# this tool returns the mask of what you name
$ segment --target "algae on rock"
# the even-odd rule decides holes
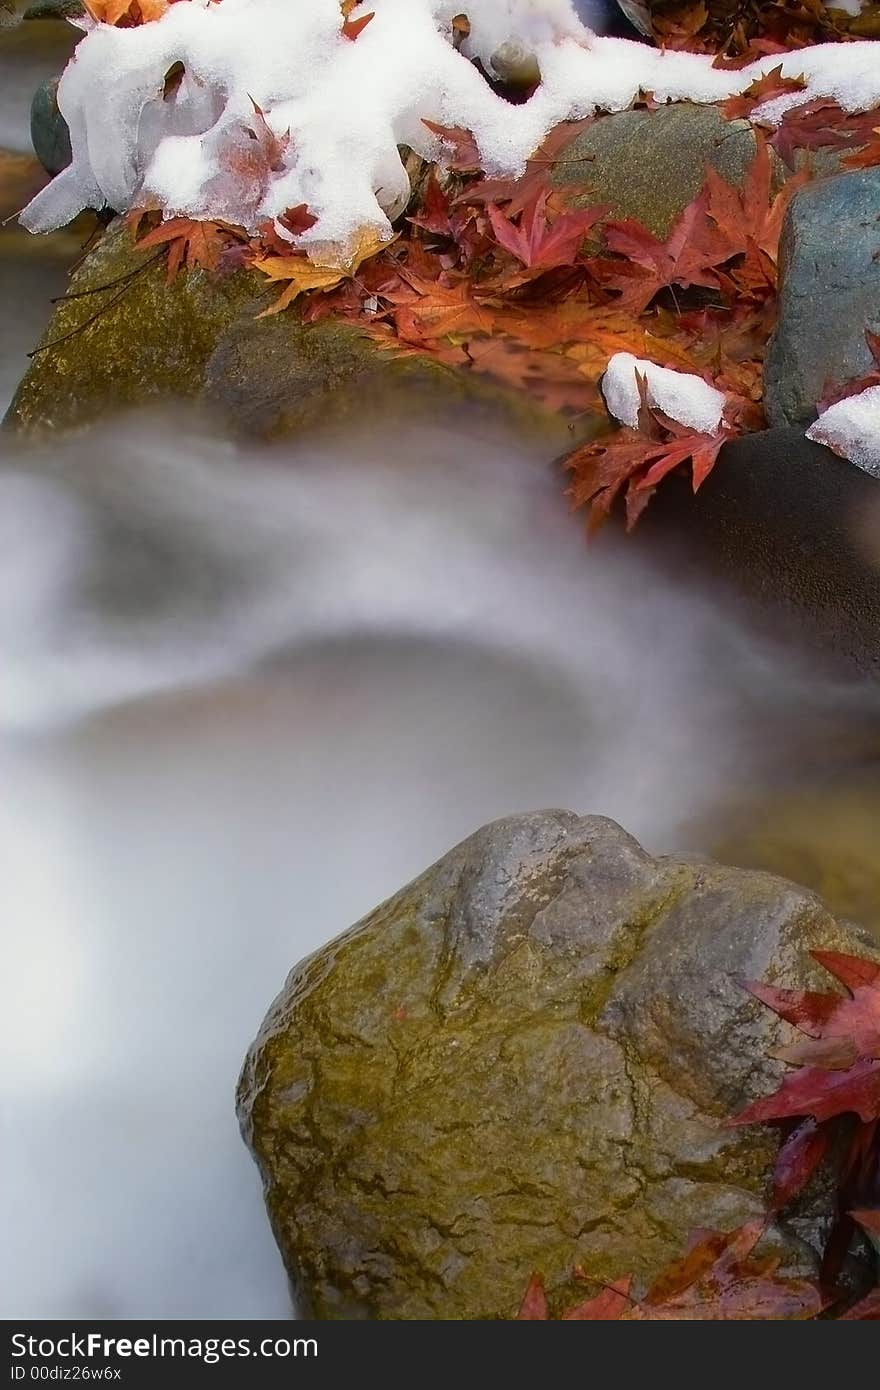
[[[393,406],[395,413],[441,414],[464,404],[496,414],[522,427],[558,432],[561,447],[566,425],[517,393],[495,386],[476,373],[454,370],[426,356],[396,354],[377,345],[352,323],[329,318],[304,326],[296,307],[275,316],[257,317],[272,300],[272,290],[258,273],[240,269],[227,274],[197,269],[181,273],[168,285],[163,254],[135,250],[127,224],[119,220],[109,228],[72,278],[69,295],[56,310],[6,416],[6,425],[28,434],[84,424],[118,409],[177,399],[195,399],[227,419],[237,430],[266,437],[341,421],[354,414],[376,418]]]

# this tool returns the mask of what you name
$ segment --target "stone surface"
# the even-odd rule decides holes
[[[865,340],[865,329],[880,330],[880,167],[820,179],[799,190],[788,209],[781,245],[781,287],[778,324],[769,346],[765,371],[765,408],[771,425],[806,424],[815,419],[817,402],[824,396],[828,382],[837,385],[864,374],[873,361]]]
[[[520,425],[548,424],[546,414],[520,395],[493,387],[476,373],[456,373],[431,359],[380,352],[354,325],[326,320],[304,327],[295,309],[267,318],[257,317],[278,292],[254,271],[224,275],[198,270],[182,273],[168,286],[163,256],[134,250],[128,228],[120,220],[107,231],[70,281],[71,297],[57,307],[7,414],[6,424],[27,433],[79,425],[121,408],[173,399],[196,399],[243,432],[271,436],[318,424],[335,423],[351,414],[379,416],[394,400],[395,408],[430,413],[469,404],[511,416]],[[556,424],[561,441],[566,429],[561,420]]]
[[[637,218],[658,236],[666,236],[676,218],[701,190],[707,166],[711,164],[730,182],[740,184],[756,149],[752,129],[746,121],[727,122],[717,107],[682,103],[649,110],[626,111],[609,115],[589,126],[564,150],[552,176],[557,184],[586,184],[589,188],[575,200],[577,204],[608,203],[615,218]]]
[[[876,479],[809,439],[797,428],[776,428],[743,437],[724,447],[717,465],[695,496],[687,478],[670,477],[658,491],[639,526],[661,546],[669,546],[677,571],[683,575],[690,564],[701,588],[712,573],[753,599],[764,613],[776,610],[787,634],[801,637],[859,670],[880,676],[880,488]]]
[[[771,876],[680,858],[653,858],[612,821],[550,810],[506,819],[484,827],[355,927],[294,968],[249,1054],[239,1084],[239,1118],[263,1175],[270,1218],[304,1314],[324,1318],[495,1318],[512,1316],[530,1270],[541,1268],[556,1304],[576,1294],[569,1271],[578,1263],[599,1280],[652,1273],[681,1250],[691,1227],[734,1225],[758,1211],[775,1142],[770,1131],[724,1129],[722,1119],[774,1085],[781,1067],[766,1056],[785,1028],[735,982],[744,976],[792,986],[819,982],[806,953],[813,945],[858,950],[857,942],[810,893]],[[789,1232],[776,1234],[791,1262],[803,1265],[806,1251]],[[804,1237],[820,1217],[822,1192],[797,1228]]]
[[[59,109],[57,101],[58,78],[54,78],[40,85],[34,95],[31,107],[30,132],[35,152],[43,168],[51,175],[59,173],[70,164],[72,156],[69,130],[66,122]]]

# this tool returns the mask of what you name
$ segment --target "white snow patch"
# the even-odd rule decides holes
[[[657,50],[639,43],[598,37],[581,23],[571,0],[372,0],[353,11],[352,19],[374,14],[354,42],[342,35],[339,0],[178,0],[159,21],[130,29],[91,24],[61,79],[57,100],[70,128],[74,162],[31,201],[21,220],[33,231],[51,231],[88,206],[108,205],[119,211],[148,203],[167,214],[235,221],[250,229],[304,202],[319,220],[300,244],[349,243],[364,229],[390,235],[389,213],[398,210],[409,186],[397,146],[408,145],[428,160],[439,157],[442,147],[423,120],[472,129],[488,174],[516,175],[548,131],[561,121],[628,107],[640,91],[652,91],[657,100],[715,102],[745,90],[755,77],[780,65],[789,76],[805,75],[807,90],[767,103],[761,114],[777,120],[789,105],[817,97],[834,97],[848,112],[880,106],[880,65],[876,43],[831,44],[764,58],[739,71],[714,69],[709,56]],[[535,56],[543,79],[530,101],[514,106],[496,96],[470,58],[491,71],[498,50],[512,46]],[[254,121],[255,101],[275,134],[292,136],[282,158],[256,182],[252,168],[242,173],[234,153]],[[452,19],[466,9],[472,29],[460,52],[452,46]],[[180,62],[186,74],[175,90],[165,90],[165,75]]]
[[[824,445],[872,475],[880,477],[880,386],[873,386],[855,395],[840,401],[827,408],[807,431],[807,438]]]
[[[617,420],[633,429],[638,427],[640,397],[637,374],[645,379],[648,403],[682,425],[701,433],[714,434],[721,426],[726,398],[724,393],[711,386],[699,376],[662,367],[646,359],[641,359],[622,351],[611,358],[602,381],[602,391],[608,410]]]

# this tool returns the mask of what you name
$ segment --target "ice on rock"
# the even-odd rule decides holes
[[[352,20],[374,15],[353,42],[343,34],[339,0],[177,0],[159,20],[129,29],[90,23],[61,79],[57,102],[71,130],[72,164],[30,202],[21,219],[33,231],[51,231],[88,206],[159,206],[164,214],[223,219],[251,228],[306,202],[318,223],[299,240],[305,245],[352,244],[366,229],[383,238],[407,199],[408,181],[397,147],[407,144],[426,159],[440,156],[441,143],[423,121],[472,129],[488,174],[515,176],[547,132],[560,121],[629,106],[641,89],[661,100],[718,101],[746,89],[756,76],[781,64],[789,76],[805,75],[808,91],[779,98],[764,109],[775,117],[794,101],[832,95],[848,111],[880,105],[880,67],[875,43],[832,44],[764,58],[738,71],[714,68],[708,56],[654,49],[638,43],[599,37],[581,23],[572,0],[370,0],[352,11]],[[514,106],[495,94],[472,59],[491,72],[495,55],[504,49],[532,56],[542,79],[530,101]],[[290,134],[282,157],[264,164],[241,158],[241,143],[255,127],[255,102],[277,138]],[[453,43],[453,18],[466,10],[472,27],[459,52]]]
[[[822,412],[807,432],[807,437],[826,446],[874,476],[880,477],[880,386],[873,386],[855,395],[835,403]]]
[[[724,394],[696,375],[664,368],[646,359],[640,359],[629,353],[617,353],[610,360],[601,384],[607,408],[617,420],[633,429],[637,428],[641,400],[638,377],[644,378],[648,403],[682,425],[699,433],[714,434],[722,423],[726,398]]]

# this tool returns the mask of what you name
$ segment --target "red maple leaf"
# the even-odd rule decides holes
[[[705,190],[683,210],[665,241],[660,240],[637,221],[630,219],[605,223],[604,231],[606,244],[611,251],[625,260],[623,265],[595,262],[600,281],[606,287],[620,291],[620,303],[635,313],[641,313],[661,290],[669,286],[717,288],[718,279],[715,269],[725,263],[733,254],[726,239],[707,216],[708,199]]]
[[[753,982],[746,985],[755,996],[799,1031],[803,1040],[775,1054],[798,1068],[784,1078],[776,1092],[752,1103],[729,1123],[738,1125],[762,1122],[801,1120],[779,1150],[773,1176],[773,1204],[779,1209],[801,1191],[821,1160],[830,1150],[845,1116],[849,1135],[838,1167],[839,1211],[826,1248],[825,1270],[836,1273],[845,1257],[854,1225],[850,1209],[880,1196],[880,964],[873,960],[833,951],[814,951],[813,957],[844,986],[844,992],[788,990]]]
[[[744,92],[727,100],[720,109],[728,120],[750,118],[756,107],[781,96],[804,90],[806,84],[802,77],[790,78],[783,76],[782,64],[755,79]]]
[[[232,231],[216,223],[178,217],[165,220],[135,243],[138,250],[144,250],[164,245],[168,246],[167,277],[169,283],[174,280],[181,267],[214,270],[218,267],[222,254],[234,238]],[[141,214],[137,212],[136,217],[140,219]]]
[[[767,1227],[764,1221],[752,1221],[728,1233],[698,1232],[685,1255],[665,1268],[642,1299],[632,1298],[630,1277],[604,1287],[598,1294],[563,1312],[562,1320],[807,1320],[817,1317],[826,1302],[813,1282],[780,1274],[778,1259],[757,1257],[754,1252]],[[532,1274],[518,1317],[527,1320],[549,1320],[549,1309],[541,1276]]]
[[[354,42],[374,17],[374,12],[370,12],[355,20],[351,20],[350,16],[361,0],[340,0],[340,8],[343,16],[342,33],[348,39]]]
[[[567,459],[565,465],[575,476],[568,492],[575,506],[589,505],[591,530],[597,528],[609,515],[619,494],[625,487],[627,529],[632,529],[645,509],[660,481],[676,468],[691,461],[694,492],[698,489],[714,465],[722,446],[733,434],[725,429],[714,435],[695,432],[662,417],[665,437],[657,440],[640,431],[624,427],[612,435],[593,440],[574,451]]]
[[[560,213],[552,222],[547,215],[547,204],[550,191],[547,187],[536,187],[520,214],[518,223],[505,215],[497,205],[489,204],[487,211],[497,243],[520,261],[523,266],[537,274],[557,267],[574,265],[586,235],[608,211],[607,205]]]

